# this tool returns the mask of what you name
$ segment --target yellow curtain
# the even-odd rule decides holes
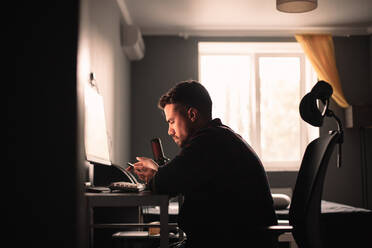
[[[332,97],[336,102],[339,106],[345,108],[349,106],[349,105],[344,96],[341,86],[335,59],[334,50],[333,40],[331,35],[309,35],[295,35],[296,40],[299,42],[307,57],[310,61],[318,76],[318,80],[323,80],[329,83],[333,88],[333,93]]]

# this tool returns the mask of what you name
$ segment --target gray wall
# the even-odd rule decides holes
[[[106,123],[112,154],[112,161],[114,164],[123,165],[129,160],[130,146],[130,124],[129,120],[130,116],[130,63],[123,51],[121,43],[121,26],[125,23],[122,17],[116,0],[109,0],[105,1],[97,0],[91,0],[86,2],[89,10],[89,24],[87,25],[89,30],[84,30],[88,33],[89,39],[89,59],[84,66],[89,68],[88,72],[94,72],[100,92],[103,97]]]
[[[197,68],[198,64],[197,57],[197,43],[193,40],[187,40],[177,37],[144,37],[146,48],[145,57],[140,61],[132,63],[132,80],[131,93],[132,97],[131,104],[131,158],[134,162],[136,156],[148,156],[152,157],[152,152],[150,146],[150,140],[155,137],[160,137],[162,141],[165,155],[172,157],[177,154],[178,148],[167,134],[167,125],[161,111],[157,107],[157,103],[160,96],[176,83],[182,80],[191,79],[197,79]]]
[[[324,188],[324,198],[328,200],[347,203],[357,206],[361,206],[372,209],[372,202],[371,200],[372,190],[371,186],[372,182],[372,161],[371,157],[372,151],[372,128],[345,128],[344,132],[345,140],[342,146],[343,164],[339,170],[336,166],[336,153],[331,159],[331,165],[328,170]],[[339,72],[341,83],[346,100],[352,105],[359,105],[372,104],[371,64],[371,36],[352,36],[350,37],[335,37],[334,40],[336,60]],[[331,108],[341,119],[344,124],[344,111],[333,102],[331,102]],[[333,121],[327,120],[321,130],[321,134],[326,132],[330,129],[336,127]]]
[[[198,79],[198,65],[197,40],[240,41],[294,41],[293,37],[283,38],[193,38],[185,39],[173,36],[145,36],[146,52],[144,59],[140,61],[132,63],[131,78],[132,87],[131,116],[131,159],[135,160],[135,156],[152,156],[149,140],[156,136],[162,139],[165,152],[171,158],[177,154],[178,149],[167,133],[167,126],[161,112],[156,106],[160,95],[170,88],[177,82],[187,79]],[[328,172],[325,186],[324,199],[351,204],[357,206],[372,207],[366,200],[368,186],[370,188],[372,178],[362,175],[362,170],[371,170],[370,154],[371,150],[371,129],[349,129],[345,131],[344,158],[344,165],[341,169],[337,169],[334,160]],[[371,97],[370,62],[370,38],[366,36],[357,37],[335,37],[336,58],[345,94],[350,103],[367,103]],[[297,172],[269,172],[268,176],[271,187],[294,187]],[[335,111],[343,119],[343,110],[332,104]],[[333,127],[331,123],[326,123],[325,127],[320,131],[324,133],[327,128]],[[365,151],[363,156],[360,151]]]

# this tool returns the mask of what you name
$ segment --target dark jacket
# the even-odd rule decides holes
[[[160,168],[155,176],[150,182],[152,190],[158,193],[164,193],[172,195],[180,193],[184,195],[184,202],[180,210],[178,221],[180,228],[187,234],[188,244],[193,243],[192,248],[200,244],[207,245],[216,242],[244,242],[248,243],[250,239],[268,239],[261,235],[260,229],[264,226],[276,224],[277,222],[266,174],[258,157],[251,147],[237,134],[228,127],[222,124],[219,119],[213,119],[208,126],[198,131],[191,137],[178,155],[166,165]]]

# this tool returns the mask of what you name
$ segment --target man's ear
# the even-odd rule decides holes
[[[197,109],[192,107],[191,107],[187,110],[187,114],[189,118],[192,122],[195,122],[198,118],[199,117],[199,113]]]

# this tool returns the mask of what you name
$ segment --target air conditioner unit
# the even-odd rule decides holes
[[[145,51],[145,47],[144,43],[139,27],[134,25],[123,25],[122,28],[122,46],[125,53],[129,59],[130,60],[139,60],[143,58],[144,56]]]

